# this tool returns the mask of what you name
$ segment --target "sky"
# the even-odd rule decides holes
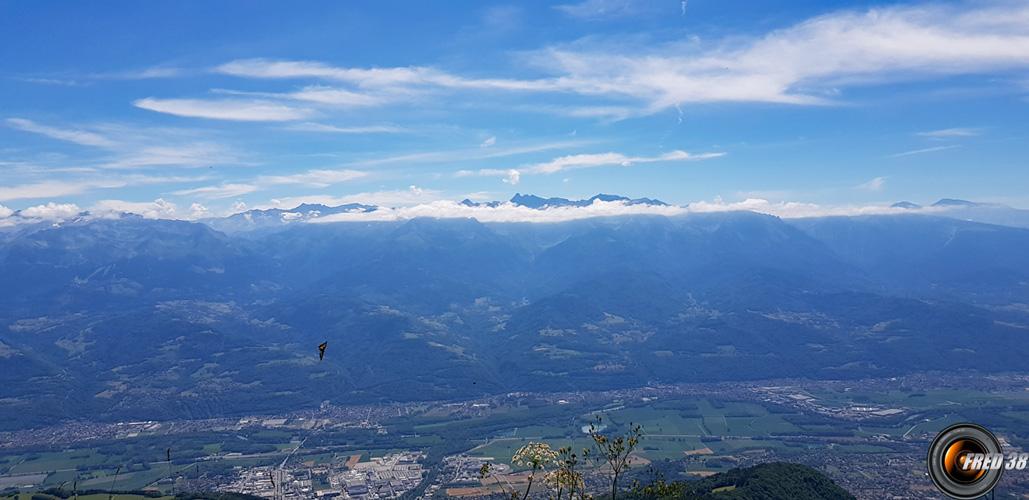
[[[946,196],[1029,208],[1029,1],[956,2],[673,0],[568,0],[564,2],[225,1],[77,2],[0,0],[0,218],[22,209],[23,214],[128,211],[154,217],[194,219],[228,214],[251,208],[291,208],[304,201],[337,205],[355,202],[410,208],[451,200],[506,200],[516,193],[577,198],[609,192],[701,207],[803,206],[806,214],[859,212],[903,200],[926,204]]]

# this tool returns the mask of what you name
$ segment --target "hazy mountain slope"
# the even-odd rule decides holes
[[[17,232],[0,247],[0,269],[6,293],[0,301],[0,367],[5,426],[34,425],[68,417],[69,402],[99,418],[181,417],[276,411],[333,402],[452,398],[515,390],[558,390],[632,386],[650,383],[802,376],[836,378],[875,376],[946,367],[988,370],[1021,370],[1029,367],[1029,313],[1024,287],[1029,260],[1029,231],[925,216],[836,218],[789,221],[745,212],[670,217],[644,216],[604,218],[549,224],[481,224],[471,219],[288,225],[277,230],[230,236],[196,223],[139,219],[85,220]],[[327,358],[319,363],[315,345],[328,340]]]
[[[1029,230],[935,217],[914,215],[910,216],[874,216],[847,218],[839,217],[794,220],[790,222],[827,245],[842,259],[860,269],[887,290],[934,296],[960,297],[991,302],[1029,302]]]

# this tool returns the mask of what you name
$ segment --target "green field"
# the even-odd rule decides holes
[[[371,429],[322,430],[256,429],[168,436],[152,436],[95,443],[81,448],[41,450],[0,455],[0,477],[15,474],[47,474],[42,487],[52,487],[78,479],[80,488],[110,489],[116,468],[122,467],[114,488],[128,490],[151,486],[168,477],[168,464],[163,461],[166,448],[173,448],[174,470],[191,471],[197,463],[204,474],[231,474],[234,466],[266,465],[279,461],[304,438],[310,439],[294,460],[321,463],[344,460],[355,453],[366,458],[406,449],[422,449],[437,457],[467,451],[476,456],[491,456],[506,463],[518,448],[531,441],[545,441],[555,448],[571,445],[575,451],[593,445],[583,430],[599,413],[607,434],[623,433],[632,424],[640,424],[645,432],[636,454],[649,461],[686,460],[688,470],[725,470],[740,458],[769,451],[780,457],[795,456],[826,443],[828,438],[844,439],[831,445],[835,452],[847,454],[888,453],[893,450],[872,440],[847,442],[845,438],[885,435],[895,439],[926,436],[960,419],[980,422],[1016,443],[1029,422],[1029,391],[988,392],[953,390],[871,392],[851,389],[808,391],[821,405],[842,408],[871,404],[905,410],[901,416],[862,421],[844,421],[756,403],[702,399],[674,398],[645,402],[613,403],[596,407],[568,405],[522,404],[495,408],[486,416],[459,419],[444,409],[388,422],[386,435]]]
[[[645,433],[638,448],[638,454],[647,460],[683,459],[686,451],[710,448],[714,455],[696,458],[702,470],[712,470],[702,465],[707,458],[716,459],[750,450],[776,450],[788,454],[793,448],[773,439],[760,439],[772,432],[787,433],[801,433],[802,429],[785,420],[782,415],[773,414],[756,404],[728,402],[714,403],[704,399],[693,401],[664,401],[647,405],[621,408],[601,413],[604,424],[614,431],[624,430],[631,424],[641,424]],[[581,416],[568,426],[537,426],[523,427],[498,435],[487,444],[482,444],[470,453],[476,456],[490,456],[506,464],[517,449],[531,441],[545,441],[554,448],[571,446],[576,450],[591,446],[592,442],[582,431],[582,427],[591,423],[592,412]]]

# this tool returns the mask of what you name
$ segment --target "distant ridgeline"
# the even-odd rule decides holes
[[[888,377],[929,370],[1028,370],[1029,362],[1029,229],[972,222],[899,208],[900,215],[784,219],[749,212],[603,217],[552,223],[485,223],[466,218],[321,223],[303,222],[324,213],[366,213],[375,206],[304,206],[294,211],[253,211],[203,223],[131,216],[17,224],[0,228],[0,305],[0,430],[34,427],[81,416],[128,421],[281,413],[321,405],[466,398],[507,392],[600,390],[666,383],[802,377],[820,379]],[[521,195],[518,210],[574,210],[587,202]],[[670,208],[656,200],[602,196],[592,206],[609,201],[661,211]],[[995,207],[947,202],[930,210],[991,210]],[[324,360],[319,361],[317,345],[328,342]]]

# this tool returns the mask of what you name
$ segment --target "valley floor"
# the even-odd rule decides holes
[[[395,493],[412,489],[460,496],[484,487],[473,474],[484,460],[508,466],[515,449],[535,440],[578,449],[591,444],[581,428],[598,414],[614,434],[634,423],[642,424],[645,434],[635,455],[637,473],[658,473],[669,479],[701,477],[739,467],[774,461],[798,462],[817,468],[860,498],[880,498],[890,493],[901,498],[922,498],[935,492],[925,473],[924,457],[930,438],[940,429],[956,421],[976,421],[991,429],[1013,450],[1029,448],[1029,377],[1022,375],[975,377],[928,374],[900,378],[853,381],[776,380],[743,383],[689,384],[586,393],[510,393],[471,400],[343,407],[332,406],[280,415],[266,415],[193,421],[88,423],[70,423],[50,428],[0,434],[0,488],[69,486],[76,480],[79,489],[238,490],[244,477],[268,478],[275,471],[291,488],[342,492],[356,484],[371,484],[376,476]],[[997,492],[1029,493],[1029,477],[1008,473]],[[379,471],[375,460],[391,460],[407,456],[404,467]],[[375,472],[375,477],[354,473],[361,470]]]

